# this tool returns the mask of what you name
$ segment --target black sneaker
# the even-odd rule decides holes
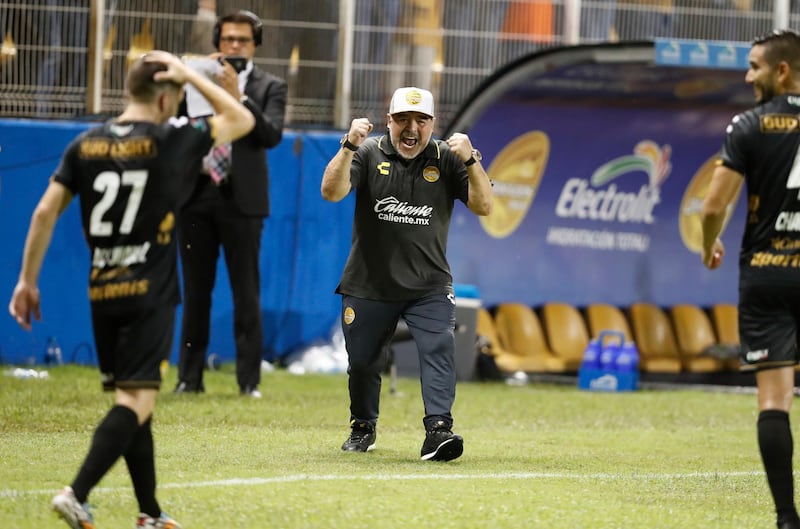
[[[343,451],[358,452],[367,452],[375,449],[376,439],[376,434],[374,426],[364,422],[357,422],[353,421],[351,424],[351,432],[348,438],[341,447]]]
[[[421,460],[442,461],[449,461],[457,458],[463,454],[463,438],[453,433],[443,422],[439,421],[432,430],[427,431],[425,440],[422,446],[421,455]]]

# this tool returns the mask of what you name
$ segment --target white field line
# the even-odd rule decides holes
[[[347,482],[364,481],[483,480],[560,480],[587,481],[633,480],[646,481],[681,480],[701,480],[743,477],[762,476],[764,471],[734,471],[728,472],[649,473],[592,473],[524,472],[481,474],[445,474],[341,475],[326,475],[300,474],[259,478],[234,478],[230,479],[159,484],[158,489],[180,489],[263,485],[302,482],[343,481]],[[0,489],[0,498],[10,498],[34,495],[45,495],[54,494],[55,489],[22,491]],[[97,487],[93,492],[129,491],[130,486],[123,487]]]

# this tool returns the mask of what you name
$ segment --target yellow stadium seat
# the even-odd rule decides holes
[[[738,307],[734,304],[721,303],[711,306],[711,315],[718,342],[723,345],[730,346],[736,346],[740,345],[738,321]],[[734,358],[727,361],[728,368],[732,370],[738,370],[740,365],[739,358]]]
[[[564,372],[566,367],[562,359],[556,357],[548,347],[539,319],[533,310],[528,306],[518,303],[504,303],[497,306],[494,319],[498,337],[502,346],[508,353],[495,356],[496,364],[501,371],[508,372],[522,371],[527,372]]]
[[[585,322],[581,314],[576,308],[569,304],[552,302],[545,304],[542,308],[542,317],[548,342],[554,355],[563,360],[566,371],[577,371],[580,366],[584,351],[588,345],[589,337]]]
[[[633,339],[629,323],[623,311],[612,305],[600,303],[595,303],[587,306],[586,311],[586,315],[591,338],[597,338],[603,330],[611,330],[621,332],[624,336],[625,341],[630,341]]]
[[[698,306],[690,304],[678,304],[671,307],[670,312],[675,329],[675,333],[681,354],[682,365],[685,371],[689,372],[700,373],[716,372],[726,370],[726,361],[702,354],[710,347],[718,342],[709,319],[705,312]]]
[[[640,356],[640,370],[644,372],[665,373],[681,373],[681,359],[670,321],[662,309],[651,303],[638,302],[630,306],[630,320],[632,324],[634,337]]]

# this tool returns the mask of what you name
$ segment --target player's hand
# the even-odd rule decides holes
[[[720,239],[716,239],[714,243],[710,249],[703,249],[702,260],[706,267],[713,270],[721,266],[723,258],[725,254],[725,249],[723,244]]]
[[[446,142],[452,151],[464,162],[468,161],[472,155],[473,148],[469,138],[466,134],[455,132],[451,137],[446,140]]]
[[[348,138],[350,142],[356,146],[360,146],[366,139],[368,135],[373,129],[373,124],[366,118],[358,118],[353,120],[352,120],[350,129],[348,132]]]
[[[159,62],[166,65],[167,70],[154,73],[153,79],[158,82],[166,82],[168,81],[183,84],[187,82],[187,75],[188,67],[176,56],[168,52],[157,50],[148,52],[143,59],[148,62]]]
[[[20,281],[15,288],[9,306],[9,313],[23,329],[30,331],[32,327],[32,315],[37,321],[41,320],[40,305],[40,294],[37,286]]]

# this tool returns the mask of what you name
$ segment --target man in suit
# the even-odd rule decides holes
[[[223,250],[233,297],[237,380],[241,395],[259,398],[260,367],[262,359],[263,334],[261,316],[259,259],[263,220],[269,213],[268,174],[266,151],[281,141],[288,87],[286,81],[265,72],[253,64],[253,56],[263,37],[263,26],[259,17],[248,11],[238,11],[221,17],[214,26],[213,42],[218,51],[209,57],[220,61],[222,68],[217,80],[222,87],[239,100],[255,116],[256,126],[249,134],[231,144],[227,153],[216,149],[210,153],[199,170],[208,173],[208,177],[201,178],[180,218],[179,231],[185,300],[182,327],[177,393],[204,391],[202,376],[209,339],[211,300],[220,245]]]

